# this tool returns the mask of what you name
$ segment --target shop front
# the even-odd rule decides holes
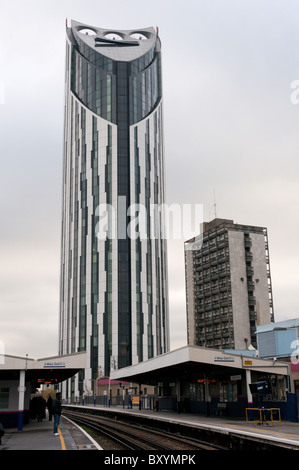
[[[244,417],[249,406],[255,407],[262,406],[271,408],[275,407],[280,409],[283,417],[286,417],[288,396],[286,389],[285,376],[252,373],[252,382],[267,381],[269,384],[269,392],[261,397],[257,394],[253,394],[251,404],[248,403],[247,388],[246,378],[244,373],[229,375],[227,377],[201,378],[181,383],[180,412],[186,412],[204,414],[208,416],[219,416]]]

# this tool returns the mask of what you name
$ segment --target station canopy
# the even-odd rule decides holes
[[[224,377],[228,374],[233,375],[238,374],[243,370],[249,369],[249,370],[267,374],[289,375],[289,363],[277,362],[271,359],[264,359],[239,353],[228,353],[222,350],[190,346],[184,347],[139,363],[135,365],[112,371],[110,377],[114,380],[132,382],[142,384],[155,385],[164,379],[177,379],[184,380],[200,379],[205,377],[210,378],[213,376]]]
[[[37,388],[43,384],[57,384],[72,377],[86,366],[86,352],[46,358],[36,360],[26,357],[19,357],[7,355],[0,356],[0,380],[19,380],[19,376],[20,370],[25,370],[26,372],[25,380],[30,382],[31,386]]]

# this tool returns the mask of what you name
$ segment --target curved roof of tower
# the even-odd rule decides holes
[[[156,31],[153,27],[130,30],[123,30],[105,29],[87,25],[73,20],[71,22],[71,29],[76,40],[82,41],[87,44],[90,48],[103,55],[115,61],[131,61],[143,56],[148,52],[156,45],[158,36]]]

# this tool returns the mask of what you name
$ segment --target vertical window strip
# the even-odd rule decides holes
[[[147,221],[147,251],[146,255],[147,273],[147,292],[148,314],[148,358],[153,357],[153,344],[152,317],[153,313],[152,294],[152,256],[151,235],[150,206],[151,190],[150,186],[151,180],[151,164],[150,141],[150,137],[149,118],[146,122],[145,145],[145,160],[146,168],[145,189]]]
[[[162,344],[161,337],[162,333],[161,322],[161,284],[162,280],[161,271],[161,265],[160,261],[161,257],[161,243],[159,243],[160,238],[161,234],[160,225],[158,220],[156,220],[157,227],[155,227],[155,257],[156,261],[155,266],[155,275],[157,280],[156,285],[156,333],[156,343],[157,347],[156,352],[158,354],[162,354]],[[154,131],[154,198],[154,203],[156,204],[156,208],[161,199],[160,195],[159,180],[158,157],[159,149],[158,128],[157,123],[157,112],[155,112],[153,117]]]
[[[82,351],[86,350],[86,314],[87,310],[86,301],[86,246],[87,242],[88,220],[87,195],[86,163],[86,111],[82,106],[81,109],[81,182],[80,186],[81,192],[81,245],[80,268],[80,307],[79,330],[79,351]]]
[[[136,263],[136,318],[137,324],[136,328],[137,334],[137,351],[139,362],[143,362],[143,343],[142,339],[143,331],[143,316],[142,312],[141,291],[141,243],[140,238],[135,239]],[[138,130],[137,125],[134,129],[134,149],[135,171],[135,203],[138,204],[140,203],[140,172],[139,159],[138,136]]]
[[[112,111],[112,83],[111,76],[109,75],[107,75],[107,120],[110,121],[111,121]]]
[[[105,242],[105,257],[106,279],[105,311],[104,325],[105,345],[105,374],[108,375],[110,370],[110,359],[112,355],[112,239],[108,236]],[[106,151],[106,182],[107,204],[112,206],[112,127],[108,124],[108,141]],[[108,218],[108,230],[110,234],[112,221],[109,213]]]
[[[74,150],[75,148],[75,154],[72,150],[72,157],[74,161],[74,179],[73,183],[74,189],[74,212],[73,235],[73,288],[72,311],[71,345],[71,351],[72,353],[76,352],[76,340],[77,318],[78,294],[78,221],[79,213],[78,190],[78,161],[79,159],[77,151],[77,143],[79,138],[78,127],[78,104],[76,101],[75,106],[75,110],[72,109],[72,133],[73,131],[73,120],[75,124],[75,132],[74,139],[72,136],[72,148],[73,150],[73,141],[75,141]]]
[[[98,335],[97,312],[98,297],[99,269],[99,264],[98,241],[95,230],[98,221],[95,215],[96,209],[99,203],[99,188],[98,165],[98,141],[97,118],[93,116],[92,119],[92,143],[91,158],[92,180],[93,209],[92,222],[92,231],[91,235],[92,239],[91,264],[91,309],[92,323],[91,346],[92,351],[91,354],[91,366],[93,379],[97,379],[98,363]]]

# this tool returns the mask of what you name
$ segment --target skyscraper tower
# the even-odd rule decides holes
[[[151,218],[151,206],[164,204],[164,174],[161,70],[161,44],[157,31],[152,28],[129,31],[106,30],[72,21],[71,26],[66,29],[65,126],[64,147],[60,311],[59,330],[59,354],[87,351],[88,363],[77,384],[67,384],[72,389],[82,389],[83,383],[91,385],[96,377],[109,375],[110,370],[131,365],[169,351],[167,262],[166,243],[162,235],[163,221]]]
[[[267,229],[264,227],[236,224],[231,220],[217,218],[207,223],[203,223],[202,236],[200,248],[189,250],[188,246],[193,244],[194,239],[185,242],[185,264],[187,308],[187,326],[188,344],[213,348],[246,349],[251,345],[257,348],[256,330],[257,326],[273,322],[274,318],[271,275],[270,271],[269,248]]]

